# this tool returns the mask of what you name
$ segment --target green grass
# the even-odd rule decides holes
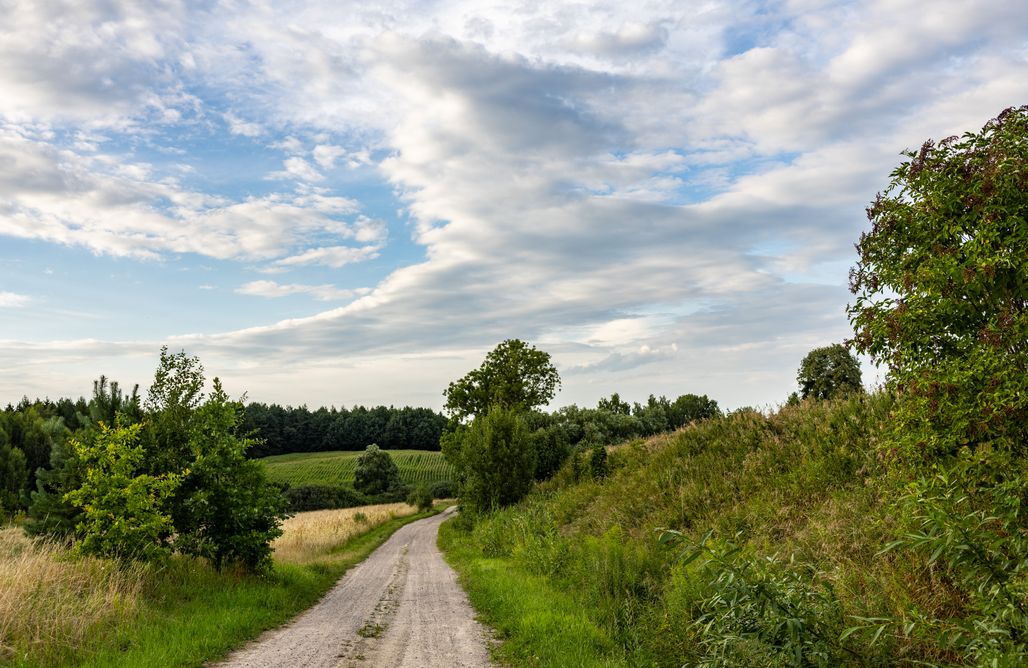
[[[200,666],[219,659],[264,631],[281,625],[316,602],[351,567],[364,559],[400,527],[439,511],[434,510],[391,520],[351,539],[331,551],[331,557],[304,566],[276,564],[273,573],[265,578],[231,573],[219,573],[198,560],[175,558],[155,577],[135,618],[126,624],[119,624],[76,653],[59,653],[42,660],[15,660],[10,666],[42,666],[75,665],[98,667],[162,668],[168,666]]]
[[[918,660],[941,665],[960,664],[960,657],[925,636],[888,633],[871,642],[871,633],[842,634],[861,617],[909,618],[910,609],[945,619],[965,614],[964,597],[927,568],[926,556],[877,554],[898,532],[893,503],[905,485],[884,465],[879,444],[893,404],[888,396],[873,395],[840,402],[805,404],[768,416],[748,411],[694,426],[674,434],[617,447],[610,453],[611,474],[606,480],[574,480],[569,466],[517,506],[476,518],[445,523],[440,542],[482,617],[503,634],[498,658],[513,666],[761,666],[784,665],[886,666]],[[663,527],[679,531],[682,539],[671,546],[657,541]],[[678,557],[697,548],[709,530],[712,538],[694,561]]]
[[[263,458],[269,479],[276,482],[288,483],[294,487],[308,485],[352,485],[358,458],[362,453],[358,451],[334,451],[313,453],[293,453]],[[453,471],[440,452],[413,450],[388,450],[389,454],[397,465],[402,481],[409,484],[424,483],[430,485],[434,483],[453,480]]]
[[[449,562],[462,574],[461,581],[474,607],[482,613],[482,620],[493,628],[504,642],[494,649],[494,657],[503,665],[584,666],[625,666],[623,654],[604,629],[595,623],[571,595],[554,587],[543,577],[513,566],[509,560],[481,557],[470,537],[456,528],[453,522],[446,522],[441,528],[439,542]]]

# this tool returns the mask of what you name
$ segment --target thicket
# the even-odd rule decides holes
[[[267,570],[271,559],[270,542],[281,533],[280,522],[285,515],[285,502],[279,488],[267,482],[262,464],[245,456],[253,441],[237,434],[241,405],[230,400],[215,377],[211,394],[203,395],[205,378],[199,360],[181,353],[171,354],[164,348],[145,402],[141,407],[136,391],[127,396],[103,378],[95,384],[93,401],[89,402],[90,417],[81,420],[82,428],[50,444],[50,469],[38,469],[25,529],[33,534],[75,540],[78,552],[129,560],[158,560],[175,552],[204,558],[219,569],[228,563],[256,572]]]

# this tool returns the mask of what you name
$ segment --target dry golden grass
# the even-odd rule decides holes
[[[70,558],[68,549],[58,544],[29,540],[18,527],[0,528],[0,659],[1,663],[33,648],[51,648],[55,651],[69,651],[81,646],[106,624],[132,615],[139,603],[140,594],[147,577],[147,568],[140,566],[121,566],[107,560],[88,558]]]
[[[334,510],[321,510],[300,513],[282,523],[284,532],[273,544],[275,561],[302,565],[324,559],[335,548],[344,543],[350,538],[395,518],[411,515],[417,512],[416,508],[405,503],[395,503]]]

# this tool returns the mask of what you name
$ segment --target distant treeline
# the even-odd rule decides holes
[[[359,451],[374,443],[385,449],[440,450],[440,438],[449,421],[444,415],[428,408],[354,407],[350,409],[286,407],[252,402],[244,407],[238,433],[261,441],[249,449],[248,457],[261,457],[292,452]],[[123,394],[116,384],[101,376],[90,399],[23,399],[17,406],[9,405],[0,413],[0,513],[28,509],[40,475],[46,479],[67,454],[63,446],[71,436],[102,423],[113,425],[119,413],[128,424],[143,419],[138,393]],[[651,395],[645,404],[629,404],[616,395],[600,400],[596,408],[569,406],[550,412],[532,411],[525,419],[539,450],[536,478],[548,478],[574,450],[593,445],[612,443],[674,430],[694,420],[706,419],[720,413],[717,402],[705,396],[686,394],[673,401]]]
[[[380,406],[372,408],[357,406],[350,409],[322,408],[312,411],[305,407],[283,407],[277,404],[249,403],[245,408],[241,429],[261,439],[263,443],[252,448],[249,453],[253,458],[294,452],[353,451],[364,450],[369,444],[376,444],[383,449],[399,449],[440,450],[440,435],[447,423],[447,417],[430,409],[407,407],[399,408]]]

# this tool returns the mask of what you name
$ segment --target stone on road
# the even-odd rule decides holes
[[[269,632],[217,665],[225,667],[255,668],[287,666],[361,668],[472,668],[489,666],[487,629],[478,623],[453,570],[444,561],[436,543],[439,524],[454,512],[452,507],[443,513],[403,526],[363,562],[350,570],[321,601],[284,627]]]

